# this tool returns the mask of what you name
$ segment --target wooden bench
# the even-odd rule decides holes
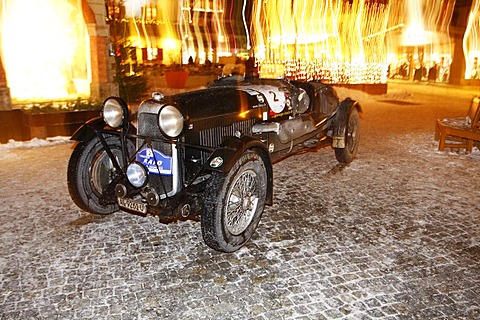
[[[475,142],[480,142],[480,97],[473,97],[467,116],[466,117],[437,119],[435,129],[435,140],[439,140],[439,150],[443,152],[445,148],[455,149],[453,148],[465,148],[467,152],[471,152]]]

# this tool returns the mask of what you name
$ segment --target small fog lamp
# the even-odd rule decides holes
[[[127,169],[126,173],[128,181],[135,187],[140,188],[146,185],[147,179],[147,172],[145,167],[141,164],[137,162],[132,162],[127,168]]]

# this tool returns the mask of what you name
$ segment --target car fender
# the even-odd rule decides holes
[[[333,124],[333,135],[332,148],[345,148],[345,133],[347,124],[351,111],[355,108],[358,110],[359,114],[362,114],[362,110],[358,102],[351,99],[347,98],[339,104],[338,110],[337,110]]]
[[[252,150],[258,153],[261,157],[265,165],[267,176],[267,189],[266,204],[272,205],[273,201],[273,168],[269,153],[264,143],[250,137],[245,136],[241,138],[231,137],[227,139],[218,147],[214,150],[207,161],[208,170],[225,173],[225,174],[229,172],[235,163],[245,151]]]
[[[113,131],[118,131],[114,129],[105,129],[106,125],[102,117],[96,117],[87,121],[72,134],[70,140],[81,141],[87,141],[91,139],[96,136],[95,132],[103,129]],[[135,134],[136,130],[134,126],[130,124],[128,127],[128,133]]]
[[[103,129],[106,125],[102,117],[96,117],[87,121],[74,132],[71,137],[70,140],[81,141],[87,141],[91,139],[95,136],[95,131]]]

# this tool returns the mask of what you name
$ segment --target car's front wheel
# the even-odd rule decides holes
[[[115,202],[105,203],[101,200],[105,191],[114,178],[118,173],[111,160],[98,138],[87,141],[82,141],[77,144],[73,151],[68,164],[67,178],[68,188],[72,199],[78,207],[88,212],[105,215],[118,211],[118,206]],[[118,138],[110,136],[105,138],[105,140],[117,162],[123,167],[123,160],[121,144]],[[133,147],[133,143],[129,141],[128,143],[130,151]]]
[[[201,218],[202,235],[206,244],[216,250],[223,252],[233,252],[242,247],[252,236],[259,222],[264,209],[267,189],[267,176],[265,164],[258,153],[251,151],[245,151],[226,175],[216,172],[212,173],[212,176],[208,182],[204,201],[204,208]]]

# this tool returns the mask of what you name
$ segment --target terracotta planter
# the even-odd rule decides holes
[[[0,143],[5,143],[12,139],[16,141],[22,141],[29,140],[29,133],[25,130],[23,122],[23,111],[16,109],[18,110],[0,111]]]
[[[52,113],[30,114],[21,110],[12,110],[10,111],[0,111],[0,143],[6,143],[10,139],[18,141],[23,141],[30,140],[35,137],[40,138],[44,138],[56,136],[69,136],[86,121],[92,118],[99,116],[100,110],[77,111]]]
[[[165,77],[168,87],[173,88],[184,88],[189,74],[189,71],[183,70],[171,70],[165,72]]]
[[[86,121],[94,117],[98,117],[100,114],[100,110],[89,110],[87,111],[77,111],[53,113],[35,114],[24,114],[24,126],[26,126],[30,135],[30,139],[35,137],[39,138],[43,138],[55,136],[69,136]]]

